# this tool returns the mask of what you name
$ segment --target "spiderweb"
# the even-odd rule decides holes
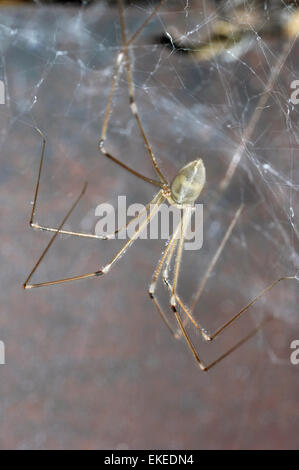
[[[282,2],[269,3],[259,4],[261,16],[257,27],[254,20],[255,4],[246,2],[246,34],[242,45],[236,35],[229,50],[202,61],[193,51],[204,38],[212,36],[212,25],[222,16],[231,24],[228,7],[233,7],[233,2],[218,3],[183,0],[166,4],[131,47],[132,69],[138,107],[152,146],[164,170],[171,179],[184,164],[200,155],[205,161],[208,182],[202,200],[207,210],[204,222],[204,245],[198,253],[188,252],[184,257],[179,293],[190,306],[198,284],[238,207],[243,203],[244,210],[217,265],[211,274],[199,305],[201,324],[212,329],[231,316],[273,280],[286,275],[295,276],[299,269],[298,246],[298,117],[299,106],[291,102],[291,83],[298,78],[298,42],[284,37],[278,26],[271,32],[273,19],[283,7],[283,15],[291,12],[291,7]],[[81,210],[72,217],[67,226],[93,232],[96,221],[94,210],[98,203],[109,200],[115,204],[117,194],[126,194],[129,202],[148,202],[152,195],[151,188],[144,186],[99,157],[97,147],[115,59],[121,41],[117,10],[101,1],[76,9],[30,8],[21,11],[7,10],[0,23],[1,73],[6,87],[6,108],[1,110],[1,145],[4,150],[21,157],[15,164],[29,188],[36,175],[39,140],[32,129],[36,125],[45,131],[48,141],[47,158],[39,203],[38,221],[57,224],[78,191],[84,176],[89,180],[89,193],[82,203]],[[152,176],[152,170],[129,109],[125,77],[123,73],[118,81],[107,139],[109,150],[142,173]],[[296,306],[298,283],[284,284],[260,301],[250,316],[251,323],[268,312],[288,322],[297,322]],[[93,248],[77,248],[78,240],[74,242],[76,255],[65,258],[63,275],[80,271],[93,259]],[[127,29],[132,33],[154,7],[152,2],[133,2],[126,6]],[[71,253],[69,238],[68,245],[57,246],[57,254],[39,269],[42,277],[58,277],[62,272],[57,267],[57,259],[66,252]],[[222,193],[219,189],[229,167],[238,157],[239,163],[227,188]],[[161,248],[149,245],[149,253],[142,252],[147,259],[158,259]],[[2,174],[9,171],[9,158],[2,160]],[[182,52],[173,43],[175,33],[179,38]],[[110,246],[104,251],[107,257],[116,250]],[[248,327],[245,320],[238,333],[243,333]],[[132,263],[138,270],[137,254]],[[169,39],[170,45],[163,43],[162,37]],[[271,34],[263,35],[262,31],[270,29]],[[161,286],[161,296],[168,297]]]
[[[42,142],[33,127],[39,126],[48,138],[36,216],[39,223],[55,227],[61,221],[87,179],[89,188],[64,228],[93,233],[98,219],[94,212],[99,203],[109,201],[117,208],[117,195],[127,195],[127,203],[147,203],[153,196],[153,189],[99,155],[97,147],[115,61],[121,38],[116,2],[93,2],[75,8],[50,5],[0,9],[0,78],[5,84],[5,105],[0,104],[1,293],[0,338],[7,345],[7,366],[1,370],[1,411],[5,427],[0,431],[1,445],[7,448],[224,448],[297,447],[297,368],[290,363],[290,342],[298,336],[298,281],[282,281],[214,342],[206,344],[190,323],[186,326],[203,360],[209,363],[231,347],[270,314],[277,317],[258,334],[204,376],[180,342],[172,341],[146,292],[154,269],[166,241],[138,240],[106,277],[58,287],[23,291],[21,285],[48,242],[51,234],[31,231],[28,226]],[[178,293],[190,308],[201,280],[238,208],[243,204],[242,212],[209,278],[194,310],[194,318],[212,333],[278,277],[298,274],[298,204],[299,196],[298,135],[299,104],[293,104],[291,83],[299,79],[298,60],[299,44],[285,33],[284,21],[297,5],[281,1],[232,2],[186,0],[168,1],[130,48],[137,105],[149,140],[162,169],[171,179],[182,166],[200,156],[206,165],[207,183],[199,202],[204,203],[203,244],[201,250],[184,252]],[[84,240],[60,235],[32,279],[38,282],[89,272],[110,260],[123,242]],[[108,150],[136,170],[150,176],[155,176],[129,109],[126,78],[123,70],[117,84],[106,144]],[[157,4],[152,0],[124,2],[128,33],[133,33]],[[226,39],[214,28],[219,19],[228,23],[231,36],[227,49],[202,61],[198,52],[209,39]],[[165,311],[169,311],[167,288],[161,283],[156,293]],[[229,167],[240,158],[226,190],[220,190]],[[246,15],[236,14],[231,12],[244,7]]]

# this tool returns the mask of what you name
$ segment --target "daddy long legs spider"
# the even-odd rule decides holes
[[[202,279],[192,306],[188,308],[177,293],[186,232],[194,205],[209,178],[205,173],[204,159],[198,157],[181,168],[171,183],[161,170],[141,121],[136,102],[130,60],[130,47],[154,15],[167,1],[162,0],[131,37],[127,37],[122,1],[118,1],[122,40],[122,46],[117,56],[98,147],[101,154],[138,178],[149,184],[158,188],[158,192],[146,207],[146,217],[131,237],[107,264],[91,272],[70,277],[37,283],[29,282],[59,233],[85,238],[100,239],[108,239],[110,236],[64,230],[64,225],[79,202],[86,189],[86,182],[81,192],[57,228],[37,224],[35,217],[45,152],[46,140],[41,129],[36,129],[42,139],[41,155],[30,221],[30,227],[40,230],[54,232],[52,237],[24,283],[25,289],[57,285],[83,279],[96,278],[106,275],[138,237],[157,212],[164,201],[179,208],[181,212],[181,219],[170,237],[154,272],[149,290],[149,295],[162,318],[175,337],[184,337],[200,368],[204,371],[208,370],[252,336],[269,318],[265,320],[234,346],[210,364],[205,364],[200,358],[186,329],[186,323],[190,321],[206,341],[211,341],[223,332],[265,294],[281,281],[296,279],[296,276],[284,276],[277,279],[267,286],[228,321],[213,333],[208,333],[194,317],[193,311],[209,277],[242,213],[243,205],[238,208],[227,229],[223,238]],[[105,146],[106,137],[115,88],[122,64],[124,64],[127,78],[130,108],[156,175],[156,179],[150,178],[132,168],[110,153]],[[259,119],[261,110],[265,104],[292,44],[287,44],[278,59],[270,74],[265,93],[263,93],[244,133],[244,137],[239,147],[233,156],[225,174],[219,185],[219,193],[223,192],[229,185],[238,166],[254,128]],[[176,330],[173,330],[156,296],[156,287],[161,278],[169,293],[170,309],[177,325]],[[173,260],[175,265],[172,279],[169,274],[169,268]],[[137,220],[144,213],[140,213],[125,225]]]

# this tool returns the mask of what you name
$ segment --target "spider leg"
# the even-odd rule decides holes
[[[182,325],[186,326],[189,319],[196,328],[200,331],[202,335],[205,340],[210,340],[210,338],[207,334],[205,330],[197,323],[192,314],[196,305],[205,286],[211,272],[218,260],[227,242],[238,219],[243,209],[243,204],[241,204],[239,208],[236,212],[219,246],[208,267],[204,275],[197,291],[195,295],[190,309],[186,307],[180,298],[176,296],[177,301],[186,315]],[[171,284],[166,277],[164,280],[169,289],[172,290],[173,288]]]
[[[296,279],[296,276],[288,276],[282,277],[276,280],[269,285],[262,291],[227,322],[212,334],[207,333],[205,329],[200,326],[193,317],[192,313],[196,304],[197,303],[204,288],[211,272],[219,258],[222,252],[243,209],[243,203],[236,212],[219,246],[206,271],[201,282],[190,309],[187,307],[176,293],[176,300],[186,316],[186,319],[191,321],[195,327],[199,330],[206,341],[211,341],[252,306],[252,305],[282,280],[287,280]],[[163,280],[172,293],[174,289],[173,286],[167,278]],[[185,327],[187,322],[183,322]]]
[[[297,280],[297,276],[286,276],[278,279],[273,282],[264,289],[226,323],[218,329],[212,334],[207,333],[207,332],[204,328],[200,327],[192,315],[191,311],[184,303],[178,295],[176,295],[176,299],[178,304],[185,314],[186,316],[201,333],[203,337],[206,341],[210,341],[219,335],[229,326],[244,313],[257,301],[264,295],[280,282],[283,280]],[[164,279],[165,283],[168,287],[171,292],[173,287],[168,279]],[[183,322],[185,327],[187,325]]]
[[[162,183],[167,184],[167,180],[161,171],[159,167],[141,122],[138,111],[137,105],[135,99],[134,85],[133,83],[130,59],[128,48],[126,44],[127,40],[126,35],[126,30],[124,14],[123,9],[123,4],[122,0],[118,0],[118,4],[121,27],[122,39],[124,51],[125,59],[125,64],[127,76],[129,95],[130,106],[132,113],[135,118],[140,134],[143,140],[148,153],[154,168],[154,169]]]
[[[274,319],[270,316],[264,319],[257,327],[250,331],[250,333],[242,339],[236,344],[231,348],[223,354],[218,357],[218,358],[208,365],[206,366],[204,370],[206,371],[210,370],[213,366],[217,364],[225,358],[235,351],[252,337],[265,326],[265,324]]]
[[[36,229],[43,231],[54,232],[59,232],[61,234],[76,236],[86,238],[106,240],[113,238],[116,234],[120,232],[126,228],[134,221],[140,217],[143,213],[147,211],[151,204],[155,204],[156,199],[147,204],[137,215],[130,219],[128,223],[118,228],[110,234],[100,235],[88,233],[65,230],[47,226],[41,225],[35,221],[36,210],[39,191],[41,175],[43,166],[45,152],[46,140],[45,136],[39,128],[35,128],[42,138],[42,142],[41,155],[37,179],[34,196],[34,199],[29,223],[31,228]]]
[[[207,365],[200,359],[198,354],[185,328],[178,312],[174,312],[178,323],[189,347],[194,357],[202,371],[207,371],[217,364],[236,350],[247,341],[252,337],[269,321],[273,319],[272,317],[268,317],[262,322],[245,337],[231,348],[223,354],[219,356],[216,360]]]
[[[190,320],[193,324],[200,332],[202,335],[204,339],[208,340],[205,330],[200,326],[196,320],[195,320],[190,311],[183,302],[180,297],[176,293],[176,301],[185,314],[186,316],[186,321]],[[163,280],[165,284],[168,288],[171,294],[173,291],[173,286],[170,281],[168,277],[164,276],[163,275]],[[181,330],[178,332],[176,332],[176,338],[178,339],[181,335],[182,331]],[[184,321],[183,320],[183,325],[186,326],[188,322]],[[171,305],[173,311],[174,311],[178,310],[175,306],[175,310]]]
[[[201,370],[205,371],[208,369],[207,368],[204,364],[199,357],[193,344],[186,331],[185,327],[184,327],[181,319],[179,314],[177,310],[175,308],[174,313],[176,319],[180,328],[193,355],[201,369]]]
[[[118,3],[121,25],[123,45],[117,57],[113,75],[111,83],[111,87],[105,112],[101,134],[101,138],[99,142],[99,149],[102,154],[119,165],[126,170],[139,178],[152,184],[161,187],[167,182],[165,178],[159,169],[153,153],[142,127],[134,100],[133,84],[132,80],[128,54],[128,48],[142,31],[146,25],[167,0],[162,0],[132,36],[127,40],[126,35],[122,1],[119,0]],[[129,87],[131,109],[137,121],[138,126],[153,164],[155,170],[159,177],[160,181],[156,181],[141,174],[128,166],[109,153],[105,148],[104,144],[106,137],[115,89],[121,65],[124,57],[126,65]]]
[[[234,346],[210,364],[206,365],[201,361],[187,332],[184,324],[176,307],[176,303],[182,309],[186,316],[200,332],[206,341],[210,341],[220,334],[230,325],[246,311],[258,300],[282,280],[298,279],[296,276],[288,276],[282,277],[273,282],[252,300],[227,322],[212,334],[209,334],[196,322],[191,313],[192,309],[188,309],[176,292],[176,287],[183,248],[184,235],[186,228],[184,220],[181,224],[181,234],[177,256],[174,280],[172,286],[168,278],[168,267],[170,260],[168,256],[164,273],[164,281],[168,288],[171,294],[171,307],[174,313],[181,332],[185,338],[189,347],[201,369],[207,371],[238,348],[254,335],[257,331],[261,329],[264,325],[272,317],[268,317],[245,337]],[[237,211],[225,234],[223,239],[208,268],[201,283],[193,304],[197,302],[211,271],[215,265],[243,209],[242,204]],[[173,252],[177,241],[175,240],[172,248]],[[186,216],[188,221],[188,213]]]
[[[126,47],[130,46],[135,40],[136,38],[142,31],[148,23],[152,18],[164,4],[168,0],[161,0],[159,4],[155,7],[151,14],[148,16],[142,24],[128,40],[126,43]]]
[[[210,340],[217,335],[236,318],[241,314],[235,316],[231,322],[224,325],[212,338],[207,334],[204,329],[200,327],[193,317],[176,292],[175,283],[175,279],[172,286],[168,279],[168,266],[167,263],[164,272],[164,281],[168,287],[171,293],[171,307],[180,329],[181,334],[183,335],[193,355],[201,370],[207,371],[222,360],[229,355],[243,344],[259,331],[270,318],[266,319],[261,323],[244,338],[214,361],[207,366],[200,358],[194,346],[194,345],[187,332],[176,306],[176,302],[180,306],[186,315],[186,316],[201,333],[205,340]],[[227,232],[222,244],[224,246],[226,240],[229,236],[238,217],[242,209],[242,205],[238,210],[238,214],[234,219]],[[176,262],[175,277],[178,279],[179,266],[181,261],[182,251],[179,246]],[[184,242],[184,221],[181,225],[181,237],[179,243],[182,244],[182,238]],[[252,303],[245,308],[249,308]],[[180,337],[177,333],[175,337]],[[175,303],[173,297],[173,296],[175,296]],[[220,252],[218,256],[219,258]]]
[[[53,235],[50,240],[45,249],[42,253],[23,285],[24,289],[32,288],[33,287],[38,286],[36,285],[29,285],[28,283],[30,280],[32,276],[40,264],[47,252],[55,241],[55,239],[62,228],[79,202],[86,190],[87,184],[88,183],[85,183],[79,195],[63,219],[58,229]],[[34,214],[35,206],[35,202],[33,205],[32,214]],[[84,277],[89,277],[88,275],[84,275]]]
[[[160,191],[159,197],[155,196],[152,202],[156,200],[145,220],[142,221],[136,231],[132,236],[115,255],[112,260],[100,269],[96,271],[67,278],[39,283],[29,284],[30,280],[53,243],[58,234],[76,206],[84,193],[87,185],[84,185],[83,189],[78,197],[62,221],[57,231],[53,235],[34,267],[27,278],[23,286],[26,289],[60,284],[77,280],[96,277],[107,274],[111,267],[122,255],[136,239],[158,210],[165,198]]]
[[[183,217],[181,217],[181,222],[177,226],[167,244],[164,252],[154,272],[150,286],[149,291],[149,296],[153,301],[156,308],[162,318],[164,322],[168,327],[172,334],[177,338],[179,337],[178,332],[173,330],[157,299],[155,295],[155,291],[157,283],[159,279],[163,266],[164,266],[163,279],[165,283],[169,286],[168,281],[168,272],[169,266],[173,257],[178,241],[178,237],[180,238],[179,247],[179,253],[177,259],[181,260],[183,246],[185,237],[185,231],[186,231],[191,214],[191,208],[184,209]],[[181,264],[176,262],[175,278],[175,282],[177,282],[178,274],[178,264]]]
[[[192,212],[192,208],[188,206],[187,208],[183,209],[183,217],[181,218],[180,229],[180,237],[178,245],[178,250],[175,263],[175,268],[174,277],[171,295],[171,299],[170,301],[173,312],[176,312],[176,293],[179,274],[181,263],[184,245],[186,231],[191,217]]]
[[[173,234],[169,240],[167,244],[164,252],[154,272],[148,292],[151,299],[152,299],[155,306],[163,321],[174,336],[176,336],[176,333],[171,326],[159,303],[159,302],[155,295],[156,286],[160,276],[161,271],[165,262],[169,264],[174,252],[177,242],[177,237],[179,230],[180,226],[179,223]]]
[[[177,311],[177,302],[179,299],[177,295],[177,286],[182,257],[185,238],[186,232],[192,213],[192,207],[188,207],[183,210],[183,217],[181,218],[180,229],[180,238],[178,244],[178,249],[175,262],[175,267],[174,278],[172,287],[167,278],[169,263],[166,266],[164,273],[164,281],[170,289],[171,295],[170,302],[171,308],[175,316],[181,331],[186,339],[189,346],[201,368],[204,369],[204,367],[198,356],[188,335],[186,331],[179,315]],[[204,334],[202,329],[195,321],[191,315],[189,317],[192,322],[201,333]],[[180,335],[176,332],[177,339]]]
[[[265,288],[245,306],[227,322],[212,334],[210,335],[209,336],[209,340],[213,340],[214,338],[220,334],[237,319],[244,313],[256,302],[262,297],[269,291],[279,283],[284,280],[297,280],[296,276],[284,276],[274,281],[269,285]]]
[[[178,237],[176,236],[169,251],[167,260],[166,260],[164,269],[163,274],[163,280],[165,284],[168,288],[171,295],[174,289],[169,279],[168,273],[170,264],[178,242]],[[186,320],[190,319],[193,324],[200,332],[204,337],[205,331],[195,320],[192,315],[181,300],[177,293],[175,295],[176,300],[186,315]],[[182,330],[180,329],[174,334],[177,339],[182,335]],[[179,227],[178,225],[177,231]],[[184,324],[185,327],[185,321]]]

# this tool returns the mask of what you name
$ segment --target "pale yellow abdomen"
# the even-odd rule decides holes
[[[171,185],[171,196],[174,202],[179,205],[193,204],[200,194],[204,186],[206,178],[205,168],[202,159],[199,159],[189,163],[181,169],[174,179]]]

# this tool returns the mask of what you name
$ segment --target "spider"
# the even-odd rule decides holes
[[[127,38],[122,0],[118,0],[118,5],[122,39],[122,46],[117,56],[113,75],[100,138],[98,147],[101,154],[138,178],[149,184],[158,188],[158,192],[139,214],[129,221],[126,226],[146,212],[146,218],[140,223],[138,228],[112,259],[108,264],[92,272],[71,277],[38,283],[30,283],[30,280],[59,233],[88,238],[103,239],[107,240],[110,236],[76,232],[63,229],[64,225],[82,197],[85,192],[87,184],[85,183],[81,192],[57,228],[43,226],[35,222],[35,215],[45,151],[46,139],[42,131],[36,128],[42,139],[41,155],[30,221],[30,227],[35,229],[53,232],[53,236],[39,258],[23,285],[24,289],[29,289],[46,286],[50,286],[84,279],[101,277],[109,273],[112,267],[133,243],[157,212],[164,201],[179,208],[181,212],[180,221],[167,241],[166,247],[152,277],[148,293],[161,317],[176,338],[183,336],[201,370],[206,371],[210,369],[246,341],[261,328],[270,318],[269,316],[244,338],[210,364],[205,364],[200,358],[186,329],[186,323],[191,322],[206,341],[211,341],[219,335],[245,312],[266,293],[281,281],[286,280],[296,279],[296,276],[285,276],[275,280],[254,298],[228,321],[213,333],[209,333],[201,327],[194,317],[193,312],[195,305],[198,301],[211,272],[227,242],[243,210],[243,204],[237,209],[218,248],[203,277],[191,308],[187,307],[177,293],[181,262],[183,254],[186,230],[191,217],[195,202],[199,197],[206,183],[206,172],[203,160],[198,158],[181,168],[171,183],[161,170],[154,154],[138,113],[138,109],[135,99],[129,52],[129,48],[151,19],[167,1],[162,0],[131,37]],[[157,178],[152,179],[134,170],[107,151],[105,143],[113,97],[119,72],[123,62],[126,71],[129,95],[129,104]],[[262,95],[244,134],[244,139],[235,153],[219,186],[219,192],[224,191],[229,184],[241,159],[243,152],[257,122],[261,111],[265,106],[268,94],[272,88],[286,57],[286,50],[284,49],[271,73],[266,88],[267,92]],[[177,330],[172,328],[156,297],[156,290],[157,284],[161,277],[169,292],[170,309],[176,322]],[[173,279],[169,275],[169,268],[173,259],[175,259]]]

